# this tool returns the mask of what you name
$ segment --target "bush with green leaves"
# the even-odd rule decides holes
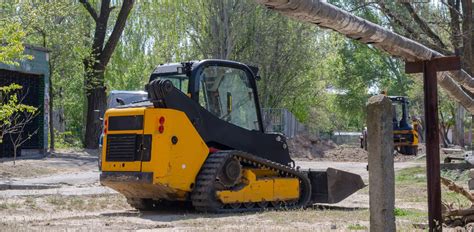
[[[23,114],[31,115],[35,115],[37,111],[37,108],[22,103],[23,98],[18,96],[23,86],[16,84],[10,84],[9,86],[0,86],[0,143],[3,143],[3,138],[6,134],[17,133],[19,124],[15,123],[15,118],[18,118],[18,115]]]

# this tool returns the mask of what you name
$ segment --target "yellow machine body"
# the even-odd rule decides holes
[[[148,108],[137,108],[111,109],[105,113],[105,120],[109,120],[112,116],[141,115],[144,117],[143,130],[112,131],[108,130],[104,138],[104,143],[102,153],[102,172],[128,172],[151,173],[152,178],[151,182],[146,182],[131,181],[124,178],[124,181],[109,180],[105,179],[102,183],[122,193],[128,197],[151,198],[161,198],[171,200],[185,200],[187,193],[191,191],[193,184],[198,173],[209,152],[208,148],[184,113],[179,111],[170,109]],[[144,134],[151,135],[151,161],[113,162],[107,161],[107,136],[115,134]],[[164,124],[160,124],[159,119],[164,117]],[[159,126],[163,126],[163,131],[159,132]],[[178,140],[173,144],[173,137]]]
[[[397,140],[396,138],[394,141],[394,146],[418,146],[419,141],[418,132],[415,130],[395,130],[393,131],[394,135],[399,135],[397,136],[401,138]],[[403,138],[407,137],[408,136],[413,137],[413,141],[409,141]]]
[[[243,169],[243,175],[244,181],[247,185],[240,189],[236,190],[232,190],[218,191],[217,194],[218,198],[224,203],[254,202],[284,201],[298,200],[299,194],[299,180],[295,178],[286,178],[276,177],[276,175],[266,175],[265,170],[255,169]]]
[[[163,199],[173,201],[184,201],[188,199],[189,194],[192,190],[199,172],[209,153],[209,149],[184,113],[176,110],[147,107],[139,108],[120,108],[107,110],[104,120],[109,123],[112,117],[129,116],[143,116],[143,130],[108,130],[104,137],[102,153],[102,172],[110,176],[101,179],[101,183],[123,194],[128,198],[152,199],[156,200]],[[295,178],[282,178],[270,170],[243,168],[241,174],[243,183],[239,189],[221,191],[217,192],[218,198],[224,203],[297,200],[299,196],[299,180]],[[107,137],[114,135],[151,135],[151,156],[149,161],[108,161],[107,154],[109,147],[107,143]],[[160,120],[165,121],[161,125]],[[163,127],[161,132],[159,126]]]

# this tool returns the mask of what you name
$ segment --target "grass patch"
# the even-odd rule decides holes
[[[471,206],[471,202],[466,198],[460,194],[452,191],[443,185],[442,186],[442,199],[443,201],[453,205],[456,208],[468,208]],[[459,171],[461,170],[442,170],[441,172],[441,176],[448,179],[453,181],[457,184],[466,188],[467,191],[467,186],[466,186],[469,179],[469,170]]]
[[[444,188],[442,190],[442,199],[444,202],[451,203],[456,207],[454,208],[470,208],[471,204],[471,202],[465,197],[460,194],[457,193],[449,190],[450,189]]]
[[[445,178],[449,179],[456,182],[463,182],[464,184],[468,182],[469,178],[469,170],[459,171],[461,170],[441,170],[441,176]]]
[[[87,208],[84,200],[83,199],[74,197],[75,198],[69,199],[68,206],[68,208],[72,210],[83,210]]]
[[[394,214],[397,218],[398,215],[398,217],[403,216],[407,216],[409,213],[409,211],[405,209],[397,208],[394,209]]]
[[[405,202],[422,202],[426,201],[427,196],[426,189],[426,168],[418,166],[417,167],[413,167],[400,170],[395,173],[395,195],[398,200]]]
[[[32,197],[27,197],[25,201],[25,205],[29,207],[29,208],[36,209],[37,209],[36,199],[35,199]]]
[[[63,198],[65,197],[59,196],[51,196],[46,199],[46,202],[50,204],[58,207],[62,207],[65,206],[66,202],[67,201]]]
[[[4,202],[3,202],[1,203],[0,204],[0,210],[5,210],[9,208],[8,206],[9,205]]]
[[[403,169],[397,172],[395,178],[396,184],[425,184],[426,182],[426,169],[423,167],[418,167],[420,166],[416,167],[415,167]]]
[[[426,220],[427,216],[427,212],[419,210],[411,209],[394,208],[394,213],[395,217],[400,218],[407,220],[416,222],[417,221],[422,221]]]
[[[368,230],[367,226],[362,225],[358,224],[354,224],[350,225],[346,228],[349,230]]]
[[[20,204],[16,202],[8,204],[8,208],[13,209],[18,209],[20,206]]]

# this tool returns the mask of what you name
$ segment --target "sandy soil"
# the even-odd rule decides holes
[[[98,183],[97,154],[89,151],[63,151],[47,158],[30,160],[18,160],[14,167],[12,161],[4,160],[0,164],[0,185],[9,186],[14,189],[0,190],[0,231],[62,231],[67,230],[92,231],[122,231],[129,230],[152,231],[156,230],[201,231],[217,230],[222,231],[330,231],[368,230],[369,219],[368,206],[368,188],[363,189],[345,200],[333,206],[317,206],[304,210],[260,212],[256,213],[215,215],[197,213],[191,209],[169,209],[157,211],[139,212],[131,208],[124,197]],[[402,198],[396,200],[397,207],[409,211],[408,215],[397,217],[397,228],[406,231],[413,231],[412,223],[424,223],[427,211],[423,201]],[[322,169],[332,167],[360,174],[367,183],[368,176],[365,162],[335,162],[331,160],[317,161],[305,159],[296,161],[301,168]],[[399,162],[395,164],[396,171],[423,165],[420,162]]]

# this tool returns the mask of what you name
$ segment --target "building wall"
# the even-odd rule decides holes
[[[41,75],[43,79],[42,81],[44,90],[43,92],[44,98],[43,103],[40,109],[43,113],[42,122],[41,137],[43,141],[41,149],[44,151],[48,148],[48,140],[49,104],[49,78],[50,74],[49,63],[49,57],[48,50],[43,48],[31,46],[26,45],[25,50],[25,54],[30,54],[33,58],[30,60],[24,59],[26,60],[17,61],[19,65],[9,65],[0,63],[0,70],[8,70],[17,72],[30,74]]]

